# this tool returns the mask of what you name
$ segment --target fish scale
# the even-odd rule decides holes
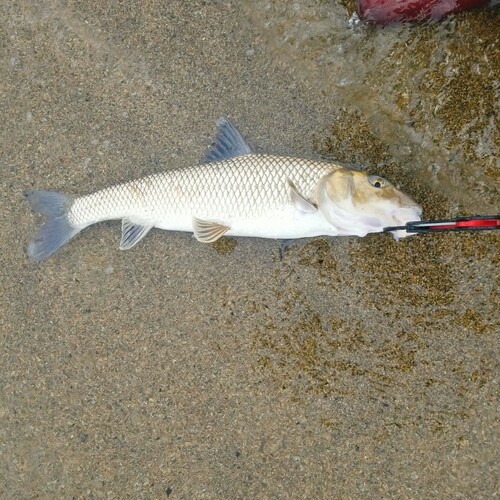
[[[260,216],[291,204],[289,189],[287,179],[291,180],[304,195],[312,200],[316,198],[315,189],[320,178],[338,168],[335,163],[278,156],[249,154],[244,156],[207,164],[164,172],[114,186],[75,199],[69,210],[69,220],[74,226],[83,227],[103,220],[128,218],[155,223],[161,220],[168,224],[168,218],[184,215],[194,216],[202,218],[228,219]]]

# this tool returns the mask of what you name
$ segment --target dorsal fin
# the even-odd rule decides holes
[[[252,152],[250,148],[237,129],[229,120],[224,117],[220,117],[216,122],[217,128],[217,133],[214,141],[204,158],[204,162],[218,161],[248,154]]]

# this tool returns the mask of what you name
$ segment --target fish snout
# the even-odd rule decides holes
[[[395,209],[392,213],[393,221],[394,226],[404,226],[409,222],[420,221],[422,213],[422,208],[413,201],[413,205]],[[391,232],[393,236],[396,241],[404,237],[410,236],[415,233],[409,233],[405,230],[397,230]]]
[[[412,208],[418,211],[420,216],[422,212],[422,209],[418,203],[411,197],[403,192],[399,191],[399,200],[400,208]]]
[[[392,216],[396,225],[403,225],[408,222],[417,221],[421,221],[422,209],[418,204],[414,204],[395,209],[392,213]]]

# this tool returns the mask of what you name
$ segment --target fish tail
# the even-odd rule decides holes
[[[43,191],[25,191],[25,195],[32,209],[46,216],[46,220],[41,227],[36,235],[28,245],[27,250],[28,256],[33,260],[39,261],[47,258],[79,232],[83,228],[72,226],[68,218],[68,211],[72,200],[69,196],[55,192]]]

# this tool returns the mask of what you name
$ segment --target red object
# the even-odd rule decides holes
[[[439,220],[429,220],[408,222],[403,226],[396,226],[383,228],[383,232],[399,230],[405,230],[409,233],[422,233],[448,231],[456,231],[467,230],[471,231],[484,230],[491,230],[500,229],[500,215],[485,215],[483,216],[475,216],[463,218]]]
[[[409,21],[418,21],[428,19],[439,19],[450,14],[483,6],[488,5],[488,0],[358,0],[358,13],[361,19],[377,23],[387,23]]]
[[[429,229],[442,230],[448,229],[463,228],[476,228],[480,227],[493,228],[500,226],[500,218],[495,219],[479,219],[463,220],[459,220],[451,224],[444,224],[433,226],[434,225],[425,226]]]

